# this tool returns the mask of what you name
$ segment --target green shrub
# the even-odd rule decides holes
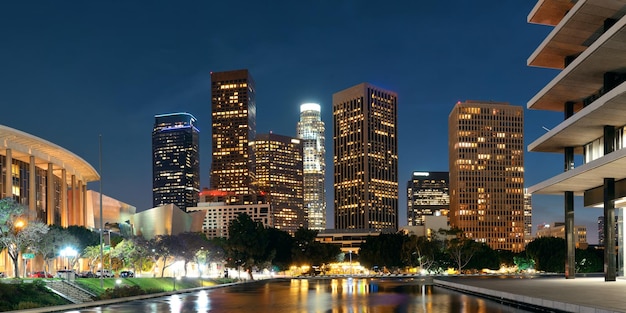
[[[115,288],[111,288],[107,289],[104,293],[100,295],[99,299],[111,299],[125,297],[140,295],[146,294],[146,291],[135,285],[136,286],[121,286],[123,287],[116,286]]]
[[[19,302],[17,308],[19,310],[27,309],[38,308],[41,306],[37,303],[29,301],[25,301],[23,302]]]

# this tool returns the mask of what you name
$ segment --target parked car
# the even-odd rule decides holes
[[[95,276],[98,277],[106,277],[110,278],[115,276],[114,275],[110,270],[106,270],[106,269],[104,270],[98,270],[95,272]]]
[[[44,271],[36,271],[38,272],[34,272],[29,275],[30,278],[52,278],[53,276],[53,275]]]
[[[84,272],[78,273],[77,276],[81,278],[92,278],[96,277],[95,273],[94,273],[90,271],[86,271]]]
[[[134,273],[131,271],[121,271],[119,275],[119,277],[126,278],[130,278],[134,277]]]

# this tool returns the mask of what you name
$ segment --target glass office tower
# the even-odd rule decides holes
[[[294,235],[299,228],[306,228],[306,218],[303,208],[303,170],[302,145],[300,139],[271,133],[258,135],[253,145],[256,157],[256,170],[259,190],[271,205],[271,216],[274,227]]]
[[[297,137],[301,140],[303,149],[303,169],[304,191],[304,209],[308,219],[308,229],[320,231],[326,229],[326,204],[325,181],[325,124],[321,120],[321,109],[319,104],[313,103],[301,104],[300,111],[300,120],[297,125]]]
[[[246,69],[232,71],[211,73],[212,95],[211,101],[212,109],[212,161],[210,171],[210,179],[211,189],[235,192],[235,194],[256,196],[255,177],[255,159],[251,144],[254,140],[256,135],[256,112],[254,80]]]
[[[174,113],[168,114],[156,115],[152,136],[153,164],[153,207],[168,204],[174,204],[185,211],[187,207],[195,207],[198,201],[200,184],[199,167],[199,131],[196,127],[197,119],[189,113]]]
[[[397,115],[397,94],[366,83],[363,83],[333,94],[334,188],[335,195],[334,199],[335,229],[370,229],[396,232],[398,225],[398,184]]]

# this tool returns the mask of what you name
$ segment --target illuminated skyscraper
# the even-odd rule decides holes
[[[326,207],[325,184],[325,124],[321,121],[320,104],[308,103],[300,106],[300,120],[297,125],[297,137],[301,140],[303,149],[303,168],[304,190],[304,209],[308,219],[308,228],[312,230],[316,230],[320,231],[326,229]]]
[[[251,144],[254,140],[256,135],[256,119],[255,86],[254,81],[247,70],[237,70],[225,72],[211,72],[212,96],[212,162],[210,172],[210,183],[212,189],[227,191],[232,191],[240,195],[256,195],[255,180],[255,159]]]
[[[525,245],[534,239],[532,235],[532,194],[527,193],[527,189],[524,189],[524,227]]]
[[[398,223],[398,180],[397,173],[398,167],[397,136],[397,97],[396,93],[378,88],[367,83],[363,83],[333,94],[334,188],[335,195],[334,200],[335,229],[368,229],[397,231]]]
[[[195,117],[188,113],[166,114],[156,115],[152,136],[153,164],[153,207],[169,204],[174,204],[184,211],[188,207],[195,207],[198,201],[200,180],[199,171],[199,131],[195,125],[197,121]]]
[[[450,226],[461,229],[466,236],[479,242],[488,244],[492,249],[518,252],[524,250],[524,209],[523,108],[505,103],[468,101],[457,103],[449,116],[449,141],[450,197]]]
[[[409,226],[424,225],[424,216],[441,215],[448,216],[449,206],[449,172],[413,172],[412,179],[408,182],[407,191],[407,222]]]
[[[271,207],[271,217],[275,227],[294,235],[298,228],[307,228],[303,205],[303,169],[302,146],[300,139],[270,133],[258,135],[253,145],[256,158],[256,169],[259,191],[264,195]]]

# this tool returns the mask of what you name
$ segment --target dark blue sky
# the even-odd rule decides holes
[[[456,101],[475,100],[503,101],[526,107],[526,102],[559,72],[553,70],[527,67],[526,60],[550,31],[550,27],[528,24],[526,18],[535,1],[330,1],[241,1],[0,1],[0,123],[51,141],[77,154],[98,169],[98,135],[103,137],[103,193],[144,210],[151,207],[151,132],[155,114],[185,111],[197,116],[201,133],[201,185],[207,187],[210,162],[210,72],[248,68],[257,82],[257,133],[273,132],[294,137],[301,102],[319,102],[327,128],[327,148],[329,152],[328,195],[332,198],[332,94],[363,81],[398,92],[399,98],[399,121],[400,223],[406,224],[406,184],[413,171],[448,171],[447,118]],[[527,187],[562,172],[564,158],[558,154],[526,153],[525,165]],[[525,137],[526,145],[562,120],[562,113],[525,110]],[[563,221],[562,196],[534,196],[533,224]],[[602,214],[601,209],[582,208],[580,199],[576,199],[576,224],[587,225],[590,243],[597,243],[596,218]],[[88,186],[98,191],[98,183]]]

